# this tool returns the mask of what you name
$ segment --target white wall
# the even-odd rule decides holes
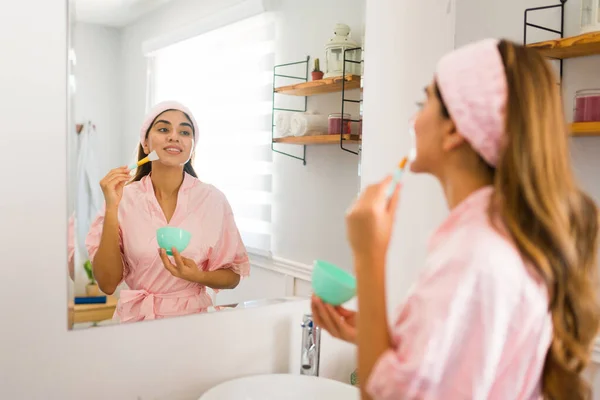
[[[453,1],[442,0],[399,1],[395,0],[367,0],[366,24],[367,28],[365,60],[364,121],[362,170],[363,186],[380,179],[391,172],[403,156],[407,155],[410,148],[408,121],[416,110],[415,102],[422,100],[424,87],[431,81],[437,60],[445,53],[451,50],[454,44],[454,12]],[[400,206],[397,215],[397,222],[388,257],[388,280],[387,294],[389,304],[394,306],[399,303],[414,280],[417,272],[424,264],[426,242],[431,233],[447,214],[447,209],[440,186],[431,178],[424,176],[412,176],[408,174],[406,178]],[[395,307],[389,307],[389,311],[393,312]]]
[[[0,47],[2,51],[0,91],[11,95],[0,98],[0,117],[4,123],[2,127],[4,148],[18,151],[5,151],[0,159],[0,178],[4,187],[0,201],[0,244],[0,254],[4,267],[0,269],[0,291],[6,301],[0,302],[0,313],[3,321],[0,336],[0,398],[7,399],[197,399],[206,388],[229,378],[250,374],[289,371],[290,351],[296,351],[298,343],[290,343],[287,339],[308,307],[306,301],[247,310],[72,332],[67,331],[66,223],[67,219],[67,140],[66,99],[67,41],[66,0],[21,0],[3,10],[4,23],[0,27]],[[322,358],[325,363],[333,360],[330,353]],[[324,344],[326,350],[336,346]]]
[[[300,161],[274,153],[274,195],[275,199],[273,221],[273,251],[277,256],[307,264],[318,258],[327,260],[348,269],[352,267],[350,253],[346,238],[344,215],[347,208],[359,191],[358,156],[342,151],[338,145],[325,146],[307,146],[307,165],[303,166]],[[300,61],[310,54],[311,60],[309,71],[313,70],[311,61],[318,56],[323,70],[325,65],[324,45],[332,35],[335,24],[342,21],[352,28],[352,37],[361,44],[364,30],[364,0],[283,0],[271,8],[278,13],[276,56],[276,64]],[[325,115],[341,111],[341,93],[308,97],[308,110]],[[294,154],[301,154],[301,146],[278,146],[277,149]],[[347,103],[347,109],[357,120],[359,115],[358,106]],[[276,96],[277,107],[287,107],[285,96]],[[348,98],[359,99],[359,91],[347,94]],[[280,73],[287,74],[294,70],[281,69]],[[291,83],[279,80],[276,85]],[[356,146],[346,146],[356,151]]]
[[[343,152],[338,146],[310,146],[307,150],[308,165],[304,167],[300,161],[276,154],[273,155],[274,169],[273,184],[274,200],[272,225],[273,229],[272,252],[278,256],[301,263],[310,264],[317,258],[322,258],[349,268],[351,263],[350,254],[346,242],[344,223],[344,211],[359,190],[358,165],[358,156]],[[213,1],[200,0],[196,1],[180,0],[168,4],[143,18],[123,31],[123,46],[122,50],[125,75],[123,86],[125,90],[125,116],[123,136],[123,157],[129,158],[137,143],[137,133],[144,115],[146,100],[146,61],[142,53],[141,46],[144,41],[161,36],[204,18],[243,0]],[[342,22],[349,24],[353,31],[353,37],[360,42],[364,28],[364,0],[309,0],[300,2],[293,0],[264,1],[267,9],[278,13],[276,56],[276,63],[285,63],[304,59],[308,55],[321,58],[324,66],[324,45],[331,36],[335,23]],[[340,94],[309,98],[308,110],[326,114],[340,111]],[[286,147],[278,147],[278,149],[301,155],[302,148],[298,146]],[[352,111],[358,116],[358,107],[353,107]],[[307,20],[312,24],[308,29]]]
[[[253,265],[252,268],[252,275],[248,278],[243,279],[237,287],[233,290],[223,290],[216,294],[216,298],[215,305],[223,305],[243,302],[253,300],[265,299],[281,297],[288,295],[286,291],[286,275]]]
[[[72,35],[77,61],[74,71],[76,78],[76,92],[74,98],[74,123],[86,123],[90,121],[97,126],[97,161],[101,170],[101,176],[122,163],[120,152],[114,149],[121,149],[121,128],[122,112],[121,103],[122,99],[121,34],[120,29],[85,23],[76,23]],[[75,147],[72,151],[76,153]]]
[[[251,255],[250,259],[252,267],[252,274],[249,278],[243,279],[235,290],[228,290],[220,291],[215,295],[216,299],[213,301],[215,305],[223,305],[256,300],[287,297],[309,297],[311,293],[311,277],[312,267],[310,266],[279,258],[264,257],[257,255]]]

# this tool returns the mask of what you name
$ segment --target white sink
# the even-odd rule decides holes
[[[353,386],[329,379],[300,375],[274,374],[272,375],[262,375],[240,378],[225,382],[214,387],[205,393],[199,400],[335,400],[339,399],[346,400],[359,400],[359,390]]]

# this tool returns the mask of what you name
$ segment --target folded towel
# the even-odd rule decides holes
[[[277,112],[275,116],[275,127],[276,137],[285,137],[290,135],[290,114],[286,112]]]
[[[325,134],[328,130],[328,118],[326,115],[305,113],[294,113],[291,117],[290,126],[291,134],[296,137],[301,136]]]

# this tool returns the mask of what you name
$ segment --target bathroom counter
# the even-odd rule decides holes
[[[107,296],[107,302],[102,304],[79,304],[75,305],[73,301],[69,301],[69,328],[72,328],[74,323],[94,322],[98,322],[112,319],[114,313],[116,308],[118,299],[113,296]]]

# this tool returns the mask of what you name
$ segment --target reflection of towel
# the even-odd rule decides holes
[[[75,208],[77,225],[75,231],[77,246],[80,254],[83,258],[79,260],[78,265],[82,262],[88,260],[87,250],[85,247],[85,239],[90,228],[91,223],[96,217],[102,207],[104,201],[104,197],[99,184],[102,174],[96,161],[96,156],[98,148],[95,126],[89,123],[86,130],[81,132],[77,172],[77,190]]]
[[[278,112],[275,117],[275,131],[277,137],[284,137],[290,135],[290,117],[289,113],[283,112]]]
[[[316,135],[326,133],[328,129],[328,121],[327,116],[318,114],[298,113],[294,113],[291,117],[290,125],[291,133],[294,136]]]

